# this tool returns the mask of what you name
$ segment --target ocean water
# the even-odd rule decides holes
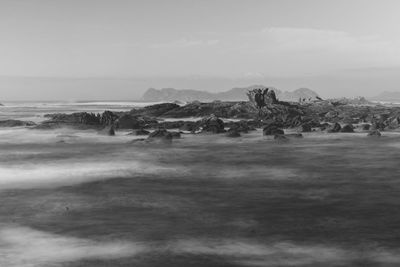
[[[131,144],[133,137],[124,132],[119,132],[113,137],[99,135],[96,131],[71,129],[39,130],[18,127],[0,129],[0,266],[20,267],[141,266],[400,266],[400,260],[400,214],[400,134],[384,132],[382,138],[368,138],[365,133],[339,134],[309,133],[302,139],[293,139],[288,142],[278,142],[269,137],[263,137],[260,130],[230,140],[223,135],[186,135],[169,145],[157,144]],[[1,118],[42,118],[44,113],[81,111],[128,110],[136,104],[117,103],[80,104],[65,104],[20,106],[0,108]]]

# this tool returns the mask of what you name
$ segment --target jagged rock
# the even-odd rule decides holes
[[[165,129],[157,129],[148,136],[147,140],[150,142],[161,141],[159,142],[171,143],[173,138],[173,135]]]
[[[179,130],[184,131],[192,132],[192,133],[198,130],[199,128],[198,124],[200,123],[189,121],[186,122],[184,122],[179,128]]]
[[[231,129],[227,132],[226,136],[229,137],[234,138],[239,137],[241,136],[240,132],[236,129]]]
[[[99,132],[101,134],[111,136],[115,136],[115,127],[112,125],[108,126],[107,126]]]
[[[285,142],[290,140],[284,135],[282,134],[275,134],[274,137],[275,140],[279,141],[283,141]]]
[[[176,104],[172,103],[160,103],[162,104],[157,104],[148,106],[140,109],[132,109],[130,112],[131,115],[150,116],[151,117],[159,117],[170,111],[180,108],[180,106]]]
[[[312,127],[311,124],[307,123],[305,123],[301,125],[301,132],[310,132],[312,131]]]
[[[371,125],[369,124],[364,124],[361,126],[362,130],[367,131],[371,129]]]
[[[212,115],[209,116],[202,119],[200,123],[201,128],[202,126],[202,131],[205,132],[217,133],[221,133],[225,132],[224,127],[224,122],[216,116],[212,114]]]
[[[177,139],[181,138],[181,133],[179,132],[174,131],[169,133],[171,134],[171,135],[173,139]]]
[[[335,133],[340,132],[340,131],[342,128],[340,124],[338,123],[334,123],[336,124],[332,125],[328,128],[328,132],[333,133]]]
[[[380,131],[378,130],[371,130],[368,134],[367,136],[376,137],[380,137],[381,135]]]
[[[4,120],[0,121],[0,127],[12,127],[29,126],[35,126],[36,124],[34,122],[30,121],[25,121],[15,120],[9,119],[11,120]]]
[[[144,135],[149,135],[150,133],[150,132],[144,129],[139,129],[135,131],[134,130],[134,134],[137,136]]]
[[[282,129],[278,126],[274,124],[272,124],[265,126],[263,129],[263,135],[283,135],[284,133],[283,129]]]
[[[117,128],[120,129],[139,129],[143,127],[144,127],[144,121],[139,119],[138,118],[128,114],[123,114],[117,121]]]
[[[340,132],[345,133],[352,133],[354,132],[354,128],[353,125],[349,124],[348,124],[344,126],[343,126],[340,131]]]

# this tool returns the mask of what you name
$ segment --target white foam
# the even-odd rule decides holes
[[[0,229],[0,266],[9,267],[38,267],[51,265],[52,266],[67,262],[89,259],[115,259],[133,256],[144,251],[144,246],[138,243],[117,241],[113,242],[98,242],[86,239],[58,235],[36,230],[27,227],[7,226]]]

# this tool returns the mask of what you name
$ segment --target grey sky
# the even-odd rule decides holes
[[[400,74],[400,1],[394,0],[278,0],[274,1],[228,0],[162,0],[156,1],[88,0],[0,0],[0,77],[0,99],[33,99],[40,96],[49,99],[69,99],[92,98],[116,99],[137,98],[146,88],[154,86],[168,86],[212,90],[222,90],[233,85],[248,85],[261,82],[284,90],[307,86],[316,86],[315,90],[329,96],[374,94],[374,90],[396,90]],[[41,77],[30,86],[26,79],[15,81],[20,76],[29,77]],[[38,80],[43,81],[50,77],[45,83],[53,89],[45,92]],[[385,88],[374,88],[381,81]],[[108,82],[96,88],[107,77]]]

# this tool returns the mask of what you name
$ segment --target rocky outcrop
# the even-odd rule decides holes
[[[35,126],[36,124],[34,122],[30,121],[12,120],[12,119],[10,120],[4,120],[0,121],[0,127],[13,127],[30,126]]]
[[[278,125],[274,124],[268,124],[270,125],[266,125],[263,129],[263,135],[283,135],[284,133],[283,129]]]
[[[354,132],[354,128],[353,125],[349,124],[346,125],[345,125],[341,128],[340,132],[345,133],[352,133]]]
[[[241,136],[240,132],[236,129],[231,129],[227,132],[226,136],[232,138],[236,138]]]
[[[218,133],[222,133],[225,132],[224,127],[224,122],[216,116],[212,114],[212,115],[209,116],[204,118],[200,121],[200,127],[202,128],[202,132]]]
[[[342,128],[340,124],[339,123],[335,123],[329,127],[328,130],[329,133],[335,133],[340,132]]]
[[[378,130],[371,130],[368,134],[368,136],[373,137],[380,137],[381,135],[380,131]]]

